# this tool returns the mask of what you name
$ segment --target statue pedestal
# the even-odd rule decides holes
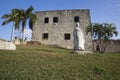
[[[94,52],[90,51],[82,51],[76,50],[78,51],[73,51],[73,53],[85,55],[83,54],[92,54]]]

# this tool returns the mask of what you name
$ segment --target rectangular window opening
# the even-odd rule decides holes
[[[54,17],[53,19],[53,23],[58,23],[58,17]]]
[[[48,39],[48,33],[43,33],[42,38],[43,39]]]
[[[70,33],[65,33],[64,36],[65,41],[66,40],[70,40],[71,36],[70,38]]]
[[[75,16],[74,18],[74,22],[79,22],[79,16]]]
[[[49,23],[49,19],[50,18],[46,17],[45,16],[44,23]]]

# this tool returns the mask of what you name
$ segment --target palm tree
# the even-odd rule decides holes
[[[116,26],[113,24],[104,23],[102,24],[96,23],[94,24],[90,24],[86,29],[86,33],[92,32],[90,33],[94,34],[92,35],[94,40],[96,39],[98,42],[99,48],[99,52],[105,52],[107,42],[113,37],[113,35],[117,36],[118,34],[118,32],[116,30]]]
[[[86,31],[87,34],[90,32],[92,35],[94,42],[95,40],[97,45],[98,44],[96,40],[96,38],[99,42],[99,46],[98,46],[101,51],[100,45],[101,47],[102,42],[101,44],[102,34],[103,36],[102,24],[96,23],[92,24],[91,24],[87,26]],[[94,48],[94,44],[93,42],[93,46]]]
[[[14,33],[14,29],[19,29],[20,27],[19,28],[20,20],[19,16],[20,14],[19,15],[20,10],[18,9],[12,9],[11,13],[9,14],[4,14],[1,18],[6,20],[4,21],[3,21],[2,25],[5,25],[11,22],[13,22],[12,30],[11,35],[10,41],[12,42],[13,41]]]
[[[103,36],[104,38],[103,53],[104,51],[105,53],[106,47],[106,46],[109,41],[114,35],[117,36],[118,34],[117,30],[116,32],[116,28],[115,24],[113,24],[103,23],[104,32],[105,32]]]
[[[116,32],[116,28],[115,24],[113,24],[103,23],[104,29],[105,27],[105,32],[106,32],[105,36],[107,40],[111,39],[113,36],[113,35],[117,36],[118,34],[117,30]]]
[[[37,19],[36,15],[33,13],[34,8],[31,6],[26,10],[23,10],[22,8],[21,12],[21,16],[22,30],[22,44],[24,44],[25,32],[27,22],[27,20],[29,24],[29,28],[32,29],[34,24],[35,24],[35,23]]]

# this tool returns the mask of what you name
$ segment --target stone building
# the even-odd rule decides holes
[[[86,27],[90,24],[90,11],[87,9],[81,9],[79,10],[63,10],[47,11],[37,11],[36,14],[38,19],[36,23],[33,28],[32,35],[32,41],[37,41],[43,44],[51,45],[55,45],[66,48],[71,49],[73,49],[74,45],[73,44],[73,29],[74,29],[77,22],[79,22],[80,26],[83,31],[85,38],[85,50],[87,51],[91,51],[93,50],[92,39],[90,34],[88,35],[87,36],[85,31]]]

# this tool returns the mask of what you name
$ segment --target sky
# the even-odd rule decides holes
[[[66,10],[73,9],[90,9],[91,21],[93,23],[112,23],[116,25],[118,33],[118,36],[117,37],[113,37],[113,39],[120,39],[120,0],[0,0],[0,17],[4,14],[8,14],[12,11],[10,10],[15,8],[22,9],[26,9],[30,7],[31,5],[33,6],[35,11],[39,11],[56,10],[64,10],[68,9]],[[10,23],[4,26],[1,25],[4,20],[0,18],[0,38],[7,39],[5,40],[10,40],[11,31],[12,27],[12,23]],[[32,32],[28,27],[27,25],[27,27],[25,36],[30,40],[31,38],[31,32]],[[20,36],[22,35],[18,32],[20,31],[15,31],[14,35],[16,36]]]

